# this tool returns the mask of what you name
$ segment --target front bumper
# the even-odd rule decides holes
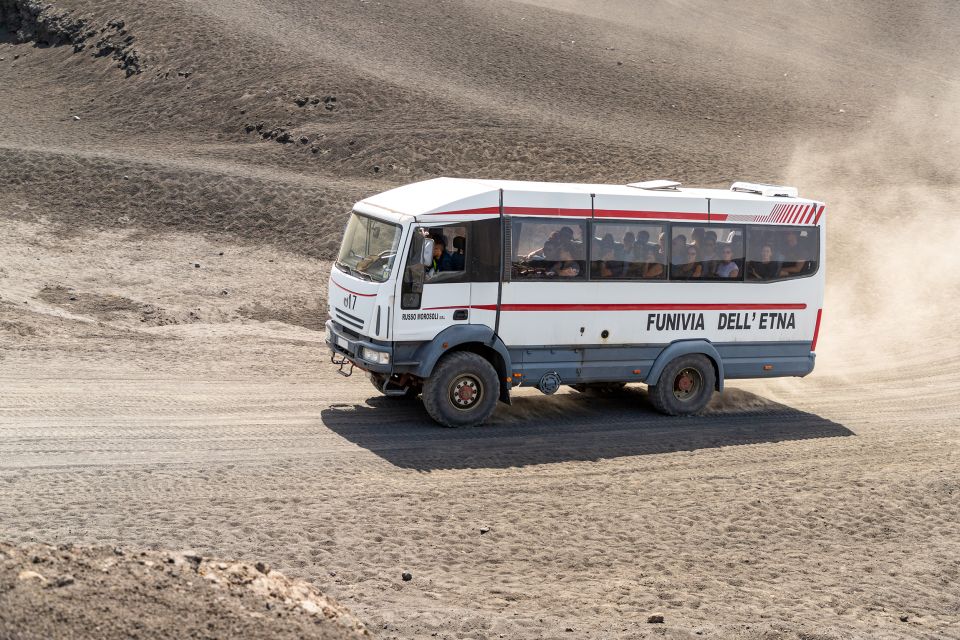
[[[330,348],[332,353],[346,358],[357,367],[366,371],[388,374],[393,373],[394,359],[394,351],[392,345],[378,342],[348,334],[342,326],[332,320],[328,320],[325,325],[326,329],[326,336],[325,341]],[[390,361],[387,365],[364,359],[361,355],[365,347],[369,349],[390,354]]]

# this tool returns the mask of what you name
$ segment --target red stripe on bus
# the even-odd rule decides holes
[[[824,211],[825,205],[821,205],[818,210],[814,220],[813,223],[814,225],[818,224],[819,220],[821,216]]]
[[[535,311],[671,311],[754,310],[801,310],[806,309],[807,305],[802,303],[776,304],[744,303],[740,304],[732,303],[710,304],[629,304],[544,304],[522,303],[512,304],[501,304],[501,311],[515,311],[520,312]],[[470,308],[481,310],[496,310],[497,306],[493,304],[471,306]],[[454,307],[438,307],[433,309]]]
[[[614,210],[598,209],[593,214],[599,218],[620,218],[643,219],[657,219],[688,220],[707,221],[709,218],[709,214],[696,212],[671,212],[649,211]]]
[[[491,207],[484,207],[469,209],[447,211],[435,212],[427,214],[425,215],[460,215],[483,214],[499,214],[499,206],[493,206]]]
[[[371,294],[366,294],[353,291],[345,287],[334,280],[332,280],[336,286],[349,293],[362,297],[374,297],[378,294],[375,293]]]
[[[691,212],[642,211],[628,210],[621,210],[570,208],[551,208],[508,206],[504,208],[504,214],[552,217],[582,217],[642,219],[656,219],[690,221],[727,221],[730,214]],[[766,219],[776,223],[800,223],[807,209],[801,205],[788,205],[778,204],[767,214]],[[452,216],[498,214],[500,207],[493,206],[459,210],[443,211],[426,214],[431,216],[448,215]],[[808,223],[817,206],[813,205],[804,224]],[[820,207],[812,224],[816,224],[824,207]],[[762,215],[758,220],[764,219]]]
[[[570,217],[590,217],[590,209],[574,208],[553,208],[505,206],[504,213],[510,215],[526,215],[547,216]]]
[[[588,218],[592,216],[603,218],[654,219],[707,221],[713,219],[720,221],[726,221],[729,214],[711,214],[696,212],[678,212],[598,209],[594,210],[579,208],[560,208],[505,206],[504,213],[510,215],[523,215],[553,217],[579,217]],[[499,207],[482,207],[471,209],[435,212],[426,215],[451,215],[492,214],[499,213]]]
[[[805,225],[810,224],[817,208],[817,205],[813,205],[805,218],[804,223]]]
[[[822,312],[822,308],[818,310],[816,322],[815,329],[811,345],[811,352],[815,352],[817,344],[821,322]]]

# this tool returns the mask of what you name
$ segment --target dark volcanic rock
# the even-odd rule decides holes
[[[143,56],[132,47],[135,38],[124,30],[125,22],[119,19],[111,19],[98,31],[92,28],[88,19],[74,17],[70,11],[62,10],[51,4],[43,4],[34,0],[0,0],[0,27],[13,33],[17,42],[33,41],[42,46],[59,46],[70,45],[75,53],[85,50],[89,41],[99,36],[98,40],[92,45],[92,56],[97,57],[112,56],[128,77],[141,72],[144,67]]]

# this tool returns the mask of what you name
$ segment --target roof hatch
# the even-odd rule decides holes
[[[626,186],[642,189],[651,190],[676,190],[681,186],[680,182],[665,180],[653,180],[648,181],[629,183]]]
[[[736,182],[731,185],[730,190],[733,191],[754,193],[762,196],[769,197],[777,196],[794,198],[798,197],[798,191],[796,187],[744,182]]]

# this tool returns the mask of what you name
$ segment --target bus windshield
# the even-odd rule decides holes
[[[336,264],[339,269],[364,279],[383,282],[389,279],[397,254],[402,227],[353,212],[349,220]]]

